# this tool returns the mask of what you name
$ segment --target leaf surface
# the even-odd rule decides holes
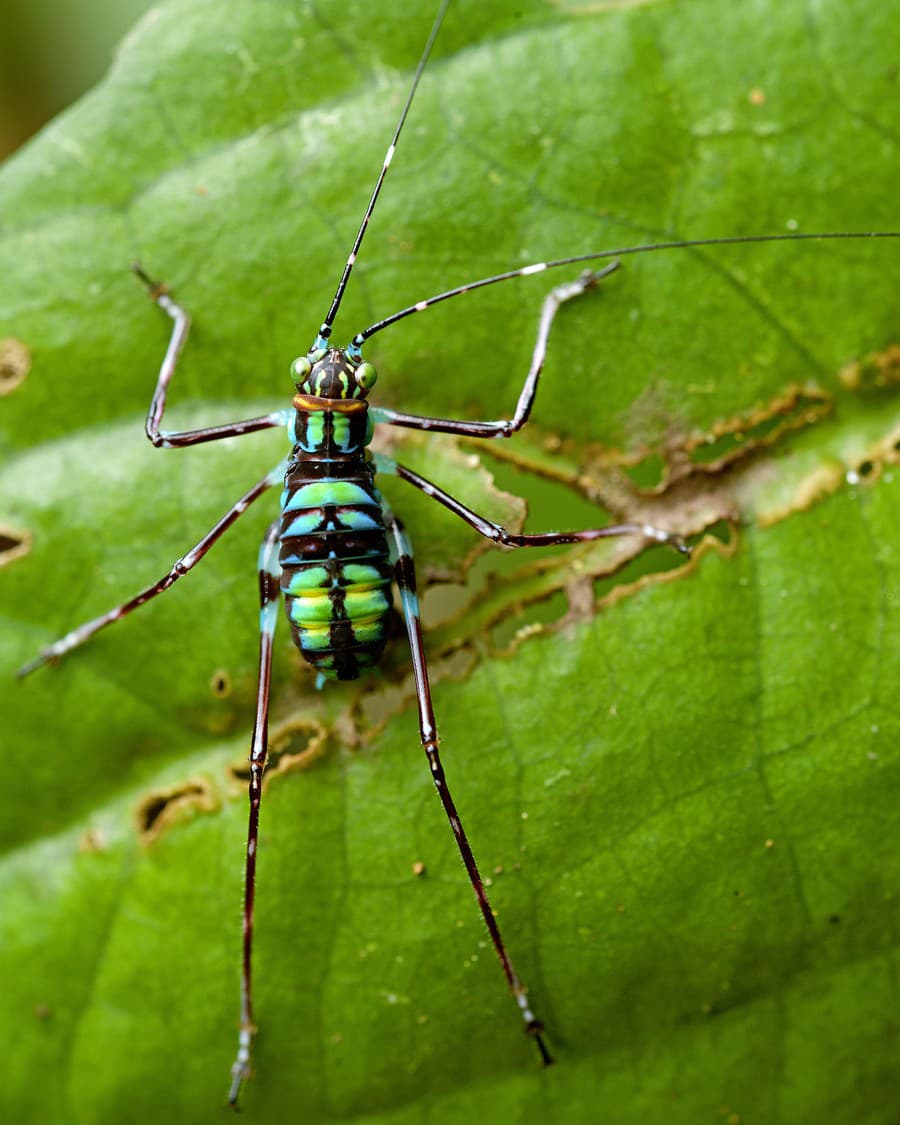
[[[437,438],[387,436],[392,452],[497,521],[516,526],[527,494],[530,527],[594,526],[636,514],[704,540],[690,564],[630,542],[476,562],[475,533],[391,480],[383,487],[411,530],[426,593],[426,623],[447,772],[512,953],[560,1063],[544,1072],[520,1031],[417,747],[414,701],[401,641],[376,680],[316,693],[281,629],[272,701],[277,751],[263,805],[257,916],[257,1054],[244,1105],[258,1121],[615,1121],[891,1122],[896,1088],[898,566],[895,244],[885,241],[759,246],[642,256],[558,316],[531,427],[497,451]],[[32,369],[0,406],[2,528],[32,540],[0,573],[6,784],[3,818],[4,1115],[19,1122],[209,1121],[220,1112],[235,1044],[246,756],[255,687],[256,545],[274,510],[265,499],[176,588],[60,664],[15,684],[12,671],[53,638],[155,579],[285,452],[281,433],[160,455],[140,429],[168,327],[127,271],[137,258],[191,309],[195,326],[173,388],[171,423],[180,428],[253,415],[286,402],[290,359],[308,348],[334,289],[429,25],[430,7],[189,1],[156,8],[127,40],[108,79],[4,168],[0,181],[1,334],[26,344]],[[339,337],[453,285],[546,258],[661,239],[804,230],[897,229],[896,21],[874,3],[691,3],[637,5],[452,4],[340,313]],[[548,275],[487,289],[413,317],[371,340],[379,403],[426,413],[489,419],[510,414],[529,361]]]

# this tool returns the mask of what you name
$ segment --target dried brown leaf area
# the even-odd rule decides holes
[[[693,557],[686,561],[666,550],[629,537],[574,549],[549,559],[522,556],[511,581],[487,583],[480,595],[435,630],[441,648],[452,649],[466,631],[466,621],[491,630],[513,615],[521,618],[515,633],[516,644],[535,632],[529,609],[564,593],[557,612],[539,628],[566,623],[585,614],[587,582],[595,586],[594,611],[653,582],[670,581],[699,567],[706,550],[733,551],[743,524],[769,526],[817,504],[840,488],[871,484],[900,459],[900,345],[891,345],[847,366],[838,375],[833,393],[811,383],[793,386],[742,414],[715,421],[706,433],[683,433],[672,423],[661,449],[631,452],[579,446],[552,436],[524,451],[510,444],[491,448],[488,463],[515,469],[518,476],[546,481],[595,505],[602,522],[631,520],[677,531],[694,545]]]

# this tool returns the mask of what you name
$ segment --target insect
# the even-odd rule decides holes
[[[267,712],[272,642],[280,594],[284,593],[292,630],[303,653],[325,678],[352,679],[376,661],[386,639],[385,622],[391,579],[396,580],[416,673],[421,737],[429,765],[489,931],[524,1024],[546,1063],[551,1052],[501,937],[441,767],[416,598],[412,548],[398,518],[382,506],[375,492],[374,471],[394,475],[430,496],[488,538],[514,548],[583,541],[619,534],[634,534],[684,549],[676,535],[660,528],[628,524],[563,534],[509,535],[430,482],[383,456],[368,460],[365,455],[370,422],[488,439],[511,435],[527,421],[535,396],[552,320],[560,303],[577,298],[613,269],[614,265],[556,287],[545,303],[531,365],[511,422],[470,422],[420,417],[367,406],[375,372],[362,356],[364,342],[392,324],[473,289],[616,253],[585,254],[525,267],[466,284],[415,303],[363,329],[343,348],[331,347],[331,331],[363,237],[446,4],[440,12],[332,304],[308,352],[293,364],[296,392],[293,407],[247,421],[183,433],[165,433],[161,428],[167,393],[187,331],[187,313],[162,286],[141,271],[152,297],[173,322],[172,336],[148,416],[148,433],[155,444],[170,448],[231,437],[275,426],[288,427],[293,448],[292,456],[263,477],[169,573],[129,602],[77,629],[43,651],[22,673],[64,655],[96,632],[163,591],[193,566],[256,499],[283,483],[282,517],[268,528],[260,556],[261,644],[257,715],[251,760],[241,1037],[229,1095],[234,1102],[249,1071],[254,1022],[251,991],[253,901],[261,782],[266,760]]]

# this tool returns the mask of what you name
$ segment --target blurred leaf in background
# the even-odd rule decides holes
[[[4,0],[0,20],[0,159],[22,144],[55,114],[74,101],[100,79],[111,63],[113,50],[126,31],[150,5],[150,0]]]

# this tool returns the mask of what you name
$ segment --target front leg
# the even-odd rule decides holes
[[[509,437],[523,427],[530,416],[545,358],[550,331],[557,312],[562,304],[581,295],[619,267],[620,263],[615,261],[598,271],[585,270],[578,279],[556,286],[545,298],[542,306],[537,336],[529,369],[520,393],[512,419],[492,421],[468,421],[413,415],[384,408],[370,407],[370,415],[375,422],[434,432],[438,432],[485,439]]]
[[[152,281],[139,265],[135,264],[133,270],[147,287],[150,297],[173,321],[171,337],[161,365],[156,386],[146,420],[146,435],[156,448],[177,448],[244,434],[277,426],[286,426],[293,414],[291,409],[281,410],[262,416],[237,422],[182,432],[162,431],[160,427],[166,404],[167,392],[181,352],[188,337],[190,326],[190,315],[171,298],[164,284]]]

